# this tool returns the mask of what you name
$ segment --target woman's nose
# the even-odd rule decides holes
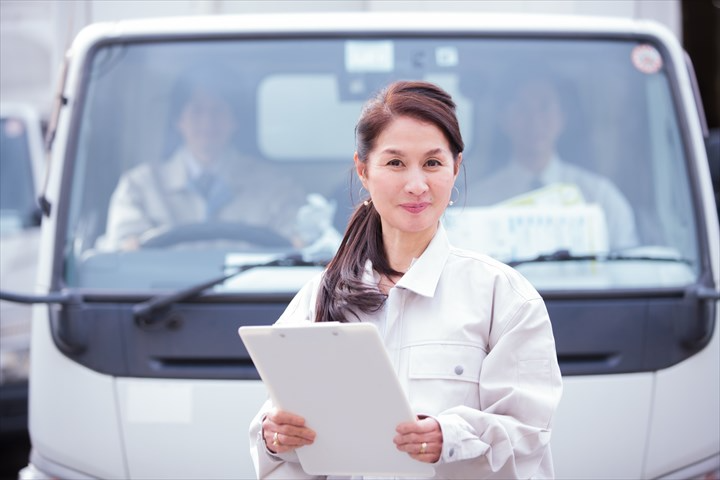
[[[406,182],[405,187],[406,192],[415,195],[420,195],[424,193],[428,190],[428,187],[424,172],[420,169],[410,169],[407,174]]]

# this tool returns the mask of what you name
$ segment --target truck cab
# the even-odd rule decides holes
[[[393,79],[421,79],[437,83],[454,96],[466,146],[457,192],[443,220],[453,243],[491,255],[515,267],[541,291],[551,316],[565,392],[553,426],[552,445],[557,478],[692,478],[720,467],[720,333],[719,326],[720,244],[717,213],[704,142],[707,131],[689,61],[672,33],[654,22],[585,17],[452,13],[353,13],[224,16],[138,20],[89,25],[77,36],[68,53],[51,134],[53,140],[44,205],[39,274],[35,295],[14,295],[3,286],[3,298],[34,304],[31,354],[30,411],[31,458],[22,478],[254,478],[247,433],[250,421],[268,394],[236,333],[239,326],[273,324],[297,291],[330,260],[353,206],[363,199],[353,175],[354,127],[364,101]],[[510,143],[542,134],[520,129],[507,112],[548,96],[528,93],[523,101],[509,101],[509,87],[536,73],[552,81],[562,114],[556,122],[554,157],[589,182],[559,176],[527,191],[513,174],[498,184],[507,196],[481,201],[491,179],[514,161]],[[187,164],[189,107],[203,119],[206,139],[226,132],[225,146],[241,168],[222,179],[237,201],[226,216],[213,216],[198,206],[198,188],[185,176],[170,182],[175,166]],[[203,77],[205,101],[178,102],[184,79]],[[538,131],[553,125],[536,121]]]

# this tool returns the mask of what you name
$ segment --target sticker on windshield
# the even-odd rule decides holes
[[[394,49],[393,42],[389,41],[349,41],[345,43],[345,67],[347,72],[355,73],[370,72],[391,72],[394,67]]]
[[[647,44],[641,44],[634,47],[631,54],[631,58],[634,66],[641,72],[647,74],[653,74],[659,72],[663,65],[662,58],[658,50],[654,46]]]
[[[441,67],[454,67],[458,65],[459,59],[457,48],[453,46],[437,47],[435,53],[436,64]]]

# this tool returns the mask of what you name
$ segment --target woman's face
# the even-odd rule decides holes
[[[448,206],[461,160],[454,161],[447,139],[439,128],[430,123],[425,123],[409,117],[399,117],[391,122],[378,139],[366,162],[360,162],[356,152],[355,157],[356,168],[361,180],[382,220],[383,235],[413,234],[422,233],[433,235],[440,217]]]
[[[205,89],[197,87],[181,112],[177,125],[188,148],[201,160],[221,153],[228,145],[236,127],[234,116],[230,105],[216,94]]]

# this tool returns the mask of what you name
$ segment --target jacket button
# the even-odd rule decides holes
[[[459,365],[455,367],[454,371],[457,375],[461,375],[462,374],[464,370],[462,366],[460,365]]]

